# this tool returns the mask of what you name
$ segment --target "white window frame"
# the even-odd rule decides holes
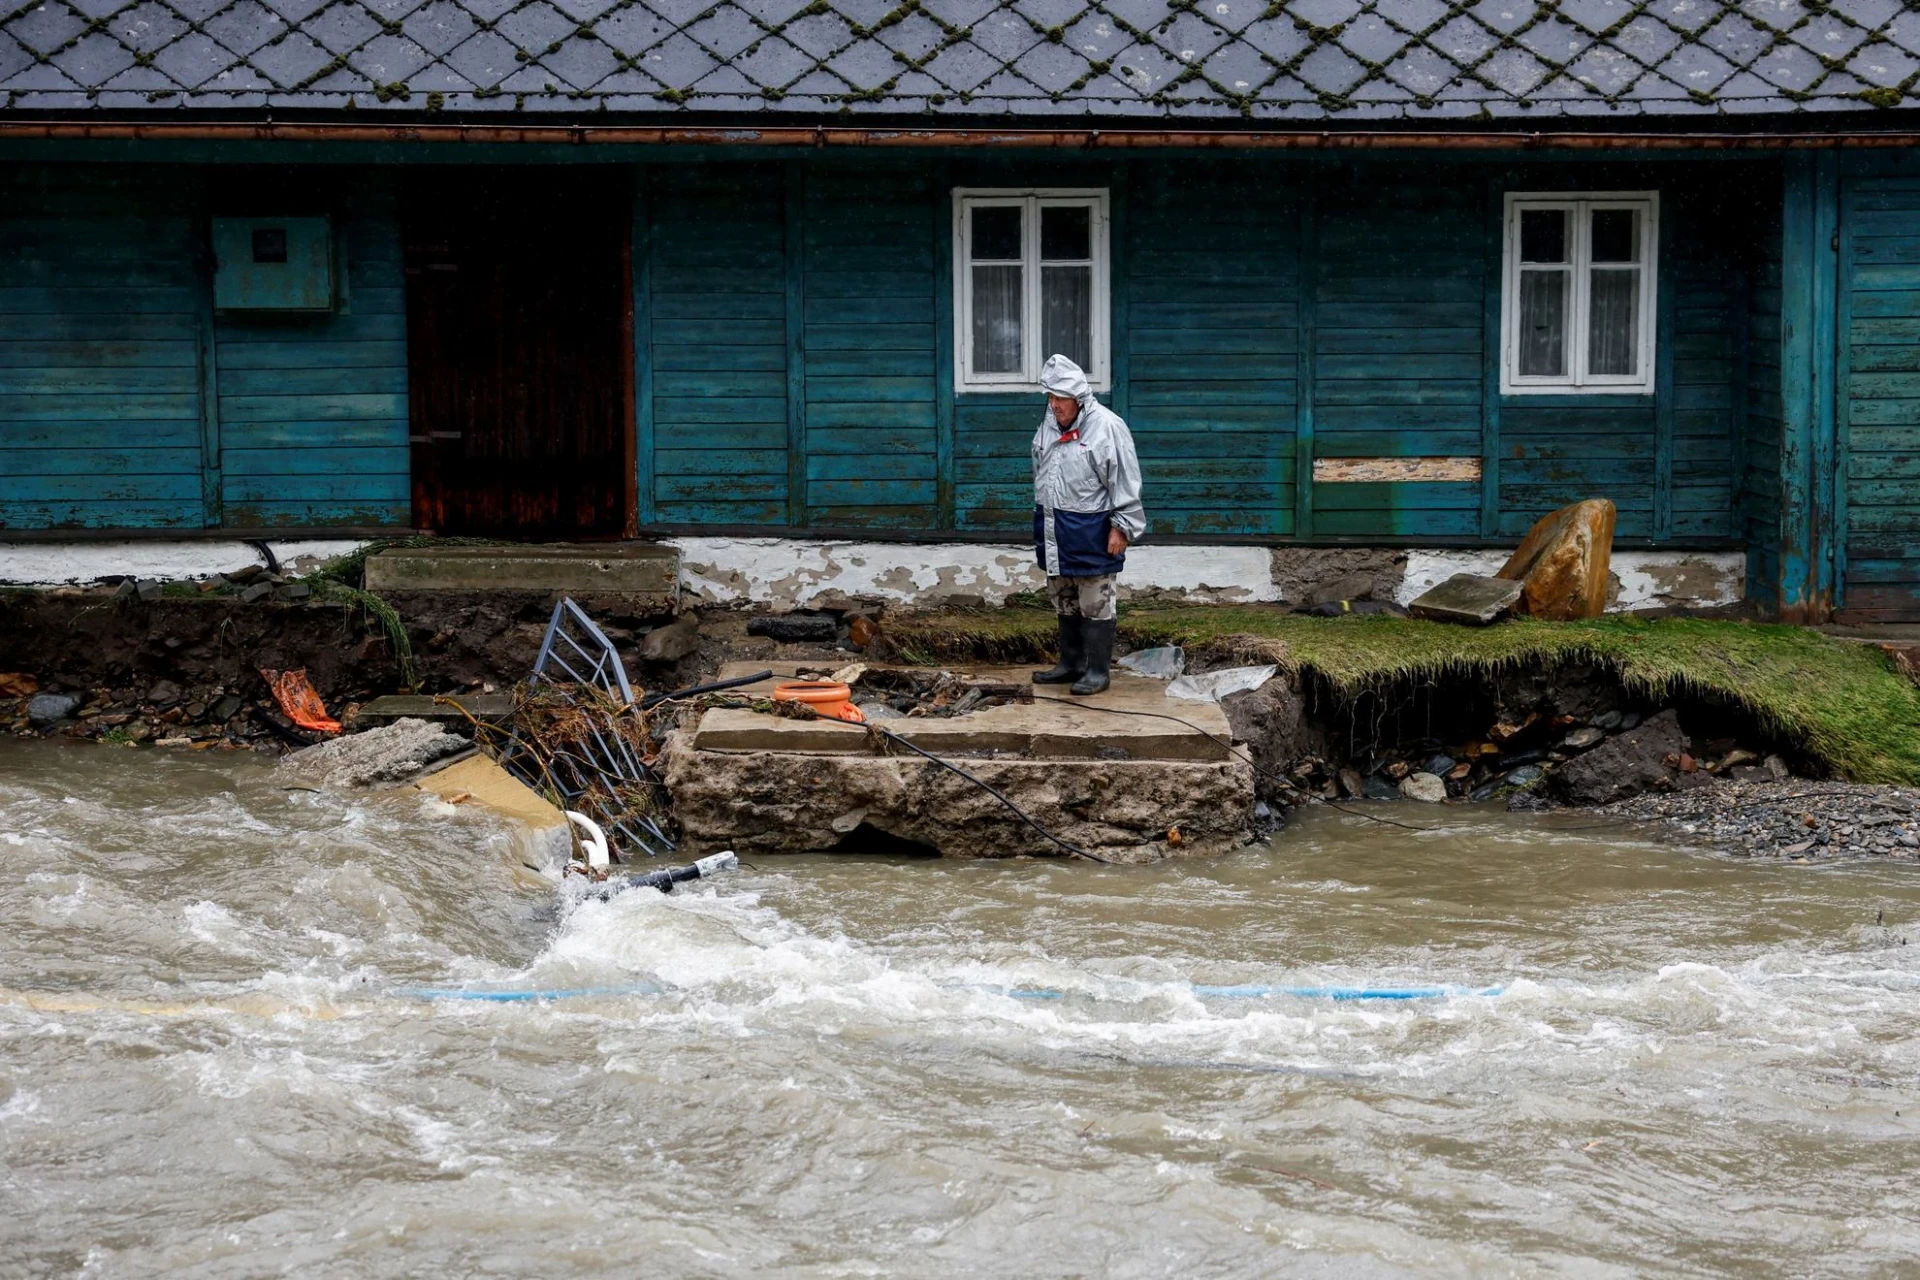
[[[1659,255],[1659,193],[1655,191],[1623,192],[1541,192],[1505,194],[1501,334],[1501,391],[1503,395],[1605,394],[1650,395],[1654,393]],[[1643,215],[1638,375],[1588,375],[1591,269],[1591,214],[1599,209],[1638,209]],[[1523,209],[1553,209],[1569,212],[1571,290],[1569,305],[1567,374],[1557,376],[1522,376],[1519,372],[1519,340],[1520,228]]]
[[[953,192],[953,312],[955,319],[955,389],[957,393],[986,393],[1037,388],[1042,364],[1051,353],[1041,350],[1040,210],[1047,207],[1078,206],[1091,208],[1090,229],[1093,285],[1091,347],[1093,367],[1086,371],[1094,391],[1111,390],[1110,311],[1110,195],[1105,188],[955,188]],[[972,373],[973,316],[970,212],[976,207],[1023,206],[1023,357],[1021,371],[996,374]]]

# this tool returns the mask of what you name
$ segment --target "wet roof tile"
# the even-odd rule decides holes
[[[437,109],[655,113],[744,111],[790,117],[843,112],[1048,117],[1454,120],[1485,111],[1501,118],[1875,110],[1920,105],[1920,3],[1891,0],[835,0],[30,0],[0,13],[0,111],[196,106],[237,111],[261,107],[375,107],[388,115]]]

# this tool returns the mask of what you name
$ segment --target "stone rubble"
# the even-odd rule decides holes
[[[1920,790],[1790,778],[1759,781],[1731,781],[1660,794],[1646,794],[1602,807],[1597,812],[1626,819],[1659,823],[1671,834],[1716,847],[1734,856],[1772,858],[1806,862],[1873,856],[1920,860]]]

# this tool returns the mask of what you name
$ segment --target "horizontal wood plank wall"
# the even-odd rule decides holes
[[[410,500],[405,296],[397,213],[391,186],[375,178],[335,195],[336,268],[345,270],[334,313],[314,316],[226,313],[215,319],[220,422],[223,523],[231,527],[408,525]]]
[[[0,529],[197,527],[203,520],[200,365],[197,320],[202,291],[195,265],[195,192],[191,172],[52,166],[0,169]]]
[[[1115,338],[1127,346],[1130,377],[1130,424],[1140,456],[1150,528],[1162,533],[1290,535],[1294,530],[1295,437],[1300,265],[1299,234],[1300,165],[1136,167],[1129,189],[1128,240],[1116,257],[1114,270],[1127,272],[1129,332]],[[1028,434],[1037,403],[1028,400]]]
[[[779,165],[650,165],[648,202],[653,214],[650,261],[654,454],[651,480],[656,520],[667,525],[784,525],[788,522],[787,297],[785,262],[785,178]]]
[[[900,165],[847,167],[819,165],[805,176],[805,308],[804,345],[807,506],[810,527],[834,529],[930,529],[939,527],[935,347],[932,307],[934,251],[927,208],[937,197],[921,166]]]
[[[1920,172],[1876,177],[1853,177],[1844,186],[1843,220],[1849,249],[1842,314],[1849,323],[1840,338],[1846,381],[1841,390],[1843,527],[1840,607],[1850,619],[1920,620]]]
[[[1480,456],[1482,439],[1483,315],[1487,251],[1483,185],[1463,172],[1453,181],[1408,183],[1391,167],[1362,162],[1326,177],[1320,190],[1315,328],[1314,453],[1320,457]],[[1481,490],[1478,481],[1314,484],[1314,533],[1319,536],[1472,537],[1480,533]]]
[[[1737,525],[1748,546],[1747,585],[1749,596],[1769,611],[1777,605],[1777,587],[1781,574],[1780,539],[1783,490],[1780,464],[1784,425],[1782,390],[1782,226],[1777,197],[1759,206],[1747,267],[1745,416],[1743,422],[1741,494],[1736,513]]]

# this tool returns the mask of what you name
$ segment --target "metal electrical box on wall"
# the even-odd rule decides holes
[[[212,219],[212,245],[215,257],[214,300],[216,309],[234,311],[325,312],[334,307],[333,254],[329,217],[216,217]]]

